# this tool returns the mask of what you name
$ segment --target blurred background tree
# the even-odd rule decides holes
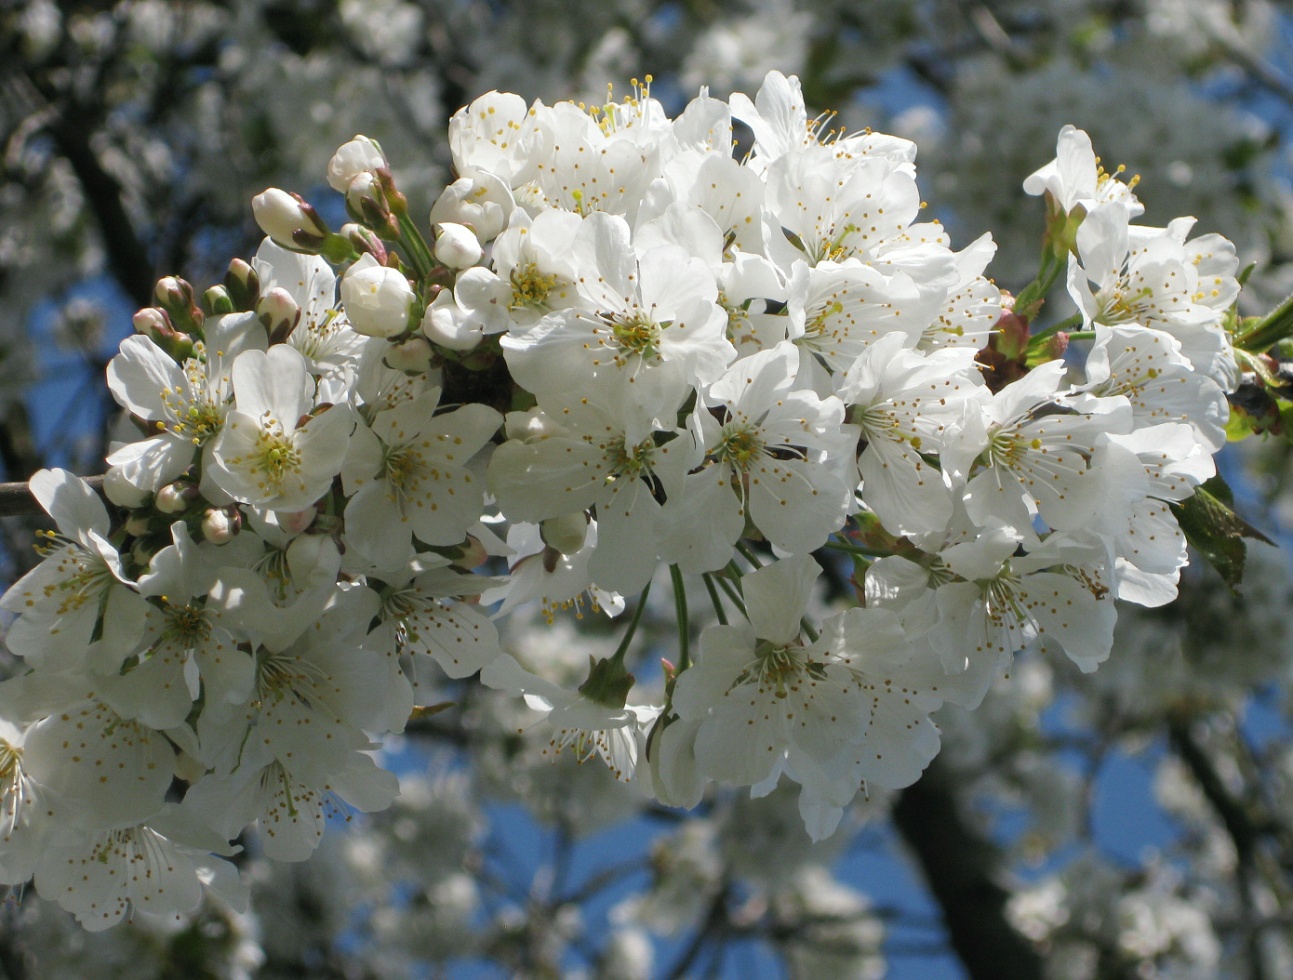
[[[308,864],[270,867],[246,841],[255,904],[247,915],[214,906],[168,928],[144,921],[90,936],[54,907],[17,893],[0,910],[0,975],[15,978],[84,977],[699,976],[1248,977],[1269,980],[1293,975],[1293,791],[1285,556],[1252,550],[1241,597],[1196,563],[1170,608],[1122,613],[1114,656],[1096,675],[1028,656],[976,714],[943,709],[944,752],[915,787],[861,803],[832,842],[810,847],[790,796],[715,795],[692,815],[662,810],[596,767],[551,766],[527,735],[525,711],[488,692],[445,689],[455,708],[418,719],[396,749],[405,794],[391,812],[338,831]],[[648,3],[644,0],[293,0],[62,2],[0,1],[0,465],[10,481],[50,464],[99,473],[115,419],[102,370],[161,275],[180,275],[202,288],[259,241],[247,201],[267,185],[299,189],[326,211],[324,168],[335,147],[359,131],[380,141],[417,214],[449,176],[444,124],[456,108],[491,88],[534,98],[599,100],[651,72],[654,95],[674,111],[698,89],[754,92],[768,69],[800,74],[810,107],[837,111],[835,126],[886,131],[918,140],[924,194],[959,246],[986,226],[1000,246],[991,274],[1007,290],[1031,280],[1041,231],[1040,206],[1019,193],[1021,179],[1051,157],[1061,124],[1085,127],[1108,164],[1126,163],[1152,216],[1187,214],[1236,241],[1243,263],[1257,265],[1245,294],[1266,309],[1293,290],[1293,212],[1289,152],[1293,123],[1293,12],[1267,0],[867,0]],[[1224,461],[1250,519],[1276,537],[1293,521],[1288,438],[1277,405],[1239,402],[1244,421],[1269,433]],[[601,624],[564,613],[552,627],[513,623],[509,640],[575,678]],[[28,568],[27,526],[7,519],[1,541],[6,582]],[[672,609],[651,607],[660,638],[638,645],[643,662],[664,651]],[[1070,312],[1056,289],[1054,319]]]

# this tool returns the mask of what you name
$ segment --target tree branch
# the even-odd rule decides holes
[[[972,980],[996,980],[1005,976],[1015,980],[1042,980],[1042,959],[1026,939],[1011,927],[1004,915],[1010,892],[994,879],[1001,861],[998,849],[969,826],[962,816],[951,770],[936,759],[918,782],[900,793],[892,814],[895,825],[920,862],[930,892],[939,903],[952,945]]]
[[[1249,969],[1252,980],[1265,980],[1269,976],[1256,922],[1259,912],[1253,893],[1258,870],[1256,865],[1262,834],[1258,821],[1243,803],[1232,795],[1205,748],[1191,730],[1189,720],[1174,718],[1168,724],[1170,746],[1188,768],[1231,839],[1236,851],[1238,879],[1237,886],[1243,918]]]
[[[45,512],[30,490],[29,484],[25,482],[0,482],[0,517],[32,515],[39,515]],[[106,500],[103,487],[104,477],[100,475],[84,478],[94,491]]]
[[[157,276],[147,251],[125,207],[119,183],[101,164],[88,139],[96,120],[77,110],[66,106],[49,128],[63,154],[73,168],[99,225],[112,273],[132,301],[143,307],[150,303]]]

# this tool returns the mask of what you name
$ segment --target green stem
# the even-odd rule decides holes
[[[1097,333],[1093,330],[1088,330],[1084,331],[1072,331],[1068,335],[1070,341],[1081,341],[1094,340]]]
[[[801,618],[801,629],[807,637],[810,643],[814,643],[818,640],[819,635],[806,616]]]
[[[893,556],[894,552],[877,549],[872,549],[840,542],[829,541],[825,544],[826,548],[865,558],[881,558]]]
[[[1083,313],[1078,312],[1046,328],[1031,335],[1029,343],[1049,337],[1061,331],[1067,331],[1073,336],[1071,328],[1081,325],[1084,321]]]
[[[406,246],[407,256],[419,280],[429,275],[436,263],[429,247],[413,219],[405,212],[399,216],[401,239]]]
[[[1276,342],[1289,336],[1293,336],[1293,295],[1290,295],[1268,314],[1258,320],[1249,328],[1237,333],[1235,337],[1236,345],[1249,352],[1258,353],[1264,351]]]
[[[721,625],[729,625],[728,619],[720,598],[711,573],[703,573],[702,577],[711,600],[717,619]]]
[[[1062,269],[1067,267],[1067,262],[1063,262],[1048,248],[1045,252],[1037,278],[1026,286],[1016,297],[1014,309],[1019,315],[1030,320],[1035,317],[1042,307],[1046,297]]]
[[[738,586],[728,579],[722,577],[714,579],[740,613],[748,619],[748,615],[745,604],[738,590]]]
[[[674,596],[679,639],[679,654],[677,667],[679,672],[686,670],[690,665],[689,638],[689,622],[684,580],[680,569],[676,564],[670,566],[670,572]]]
[[[752,549],[747,544],[742,541],[738,541],[736,547],[738,551],[750,564],[755,571],[762,567],[762,563]]]
[[[627,630],[611,659],[613,661],[622,661],[637,630],[647,604],[647,599],[652,584],[648,582],[641,592],[638,602]]]

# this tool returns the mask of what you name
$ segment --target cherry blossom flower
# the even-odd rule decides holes
[[[303,357],[294,349],[280,344],[265,352],[250,350],[236,358],[231,372],[236,402],[212,448],[208,475],[212,483],[235,499],[279,510],[300,510],[314,503],[329,487],[345,451],[354,423],[347,406],[327,406],[314,416],[314,384]]]

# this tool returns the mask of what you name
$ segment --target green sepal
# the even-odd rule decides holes
[[[1279,304],[1274,310],[1262,317],[1247,317],[1240,320],[1233,330],[1233,343],[1237,349],[1254,353],[1263,352],[1279,341],[1293,336],[1293,295]]]
[[[347,236],[335,233],[329,233],[319,246],[319,252],[326,260],[335,265],[340,265],[357,260],[360,256],[354,245]]]
[[[590,656],[590,668],[588,677],[578,688],[579,693],[589,701],[612,708],[620,709],[625,706],[628,694],[635,682],[634,676],[625,669],[622,657],[614,657],[597,661]]]
[[[206,290],[203,295],[203,308],[206,313],[213,316],[226,315],[236,312],[234,303],[226,287],[222,285],[214,285]]]

